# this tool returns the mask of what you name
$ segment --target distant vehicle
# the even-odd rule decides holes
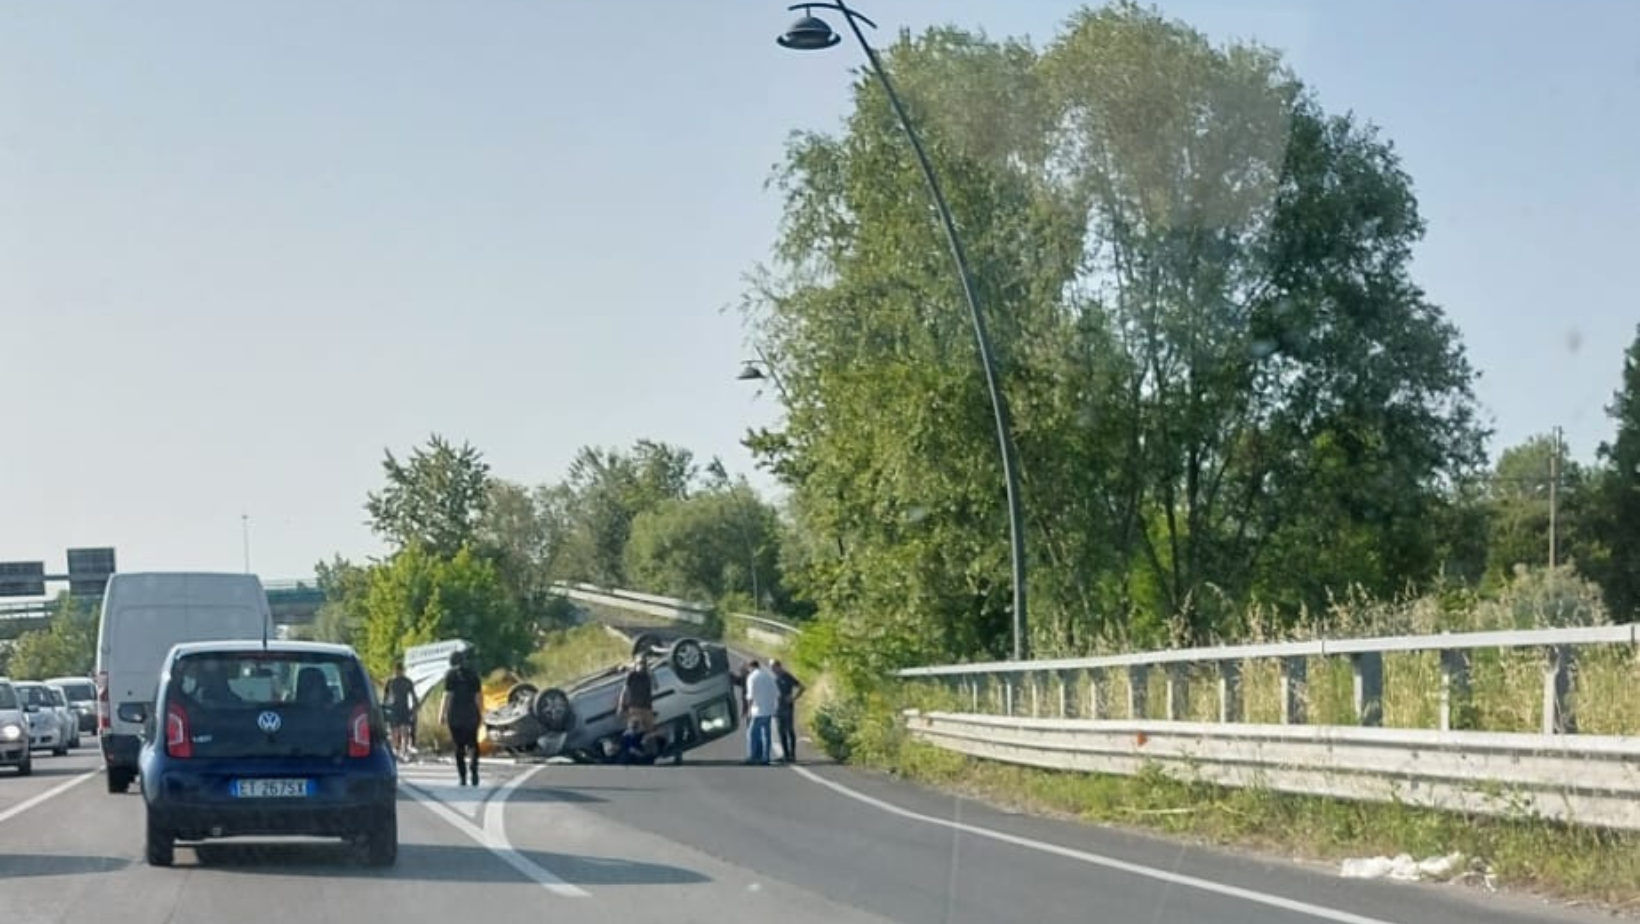
[[[160,668],[172,646],[184,642],[268,637],[273,634],[272,615],[264,588],[253,574],[128,572],[111,575],[105,588],[99,625],[96,666],[98,728],[109,793],[126,792],[137,773],[142,723],[134,718],[153,709]]]
[[[78,749],[81,745],[81,738],[78,715],[71,705],[62,689],[46,682],[44,686],[51,700],[54,714],[58,717],[59,733],[65,740],[67,749]]]
[[[76,716],[79,733],[95,734],[97,729],[96,692],[95,682],[89,677],[57,677],[45,681],[48,685],[62,690]]]
[[[145,857],[151,866],[171,866],[176,842],[222,837],[293,836],[341,837],[357,844],[371,865],[392,866],[397,856],[396,767],[374,686],[353,648],[312,642],[243,640],[178,644],[163,661],[153,716],[140,716],[152,729],[139,754],[141,787],[146,809]]]
[[[22,701],[11,682],[4,678],[0,678],[0,766],[10,766],[15,768],[18,775],[25,776],[32,772],[32,760],[29,725]]]
[[[580,762],[608,762],[617,758],[625,725],[615,707],[631,665],[621,664],[580,679],[563,688],[536,689],[532,684],[519,684],[510,691],[506,704],[485,714],[486,736],[498,749],[568,757]],[[728,650],[722,646],[687,637],[667,644],[651,636],[642,636],[634,643],[634,655],[642,651],[650,654],[657,745],[651,756],[681,763],[684,754],[733,732],[737,726]]]
[[[40,682],[14,682],[13,685],[23,705],[29,726],[31,750],[49,750],[56,756],[66,755],[69,748],[68,722],[55,704],[50,688]]]

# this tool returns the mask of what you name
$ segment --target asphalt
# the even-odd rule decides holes
[[[572,922],[899,922],[903,924],[996,924],[1000,922],[1189,924],[1375,922],[1446,924],[1609,921],[1607,917],[1465,888],[1341,880],[1336,872],[1061,821],[1024,816],[808,758],[798,768],[741,766],[742,740],[737,735],[694,753],[681,768],[487,764],[480,788],[457,788],[450,764],[420,763],[402,769],[400,862],[389,871],[365,867],[341,845],[312,841],[226,842],[179,849],[174,869],[154,869],[141,862],[141,796],[107,794],[94,751],[37,759],[35,776],[17,779],[0,770],[0,921],[57,924],[112,918],[122,924],[156,922],[503,921],[525,916]]]

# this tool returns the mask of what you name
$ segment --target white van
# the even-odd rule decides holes
[[[108,792],[125,792],[136,776],[144,717],[152,710],[162,663],[173,645],[184,642],[272,638],[275,630],[267,595],[257,576],[246,574],[204,573],[129,573],[112,574],[103,595],[96,659],[98,734],[106,767]]]

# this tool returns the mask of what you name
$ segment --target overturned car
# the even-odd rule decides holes
[[[485,735],[498,751],[570,758],[579,762],[599,763],[617,760],[626,726],[616,707],[631,664],[622,664],[582,678],[566,686],[540,690],[525,682],[511,688],[505,704],[485,714]],[[654,731],[647,744],[648,758],[682,762],[685,753],[733,732],[738,727],[728,650],[722,646],[691,638],[666,642],[647,634],[634,641],[633,654],[648,654],[653,684]]]

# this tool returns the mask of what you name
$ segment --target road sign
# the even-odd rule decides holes
[[[37,597],[45,595],[44,562],[0,562],[0,597]]]
[[[109,576],[115,572],[115,548],[95,548],[69,549],[67,553],[68,571],[71,594],[76,597],[99,596],[103,593]]]

